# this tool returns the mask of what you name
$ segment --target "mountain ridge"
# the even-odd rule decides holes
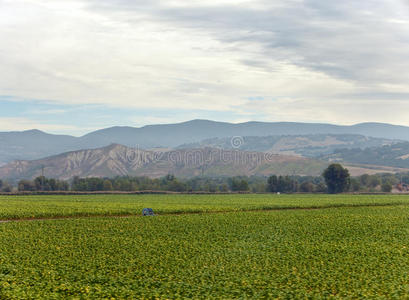
[[[75,176],[84,177],[145,176],[157,178],[171,173],[180,177],[207,176],[212,177],[246,175],[268,175],[272,173],[286,175],[298,174],[303,175],[319,175],[326,166],[326,163],[300,157],[233,150],[225,150],[213,148],[189,149],[161,151],[151,151],[128,147],[118,144],[112,144],[103,148],[72,151],[48,157],[43,159],[30,161],[22,160],[15,161],[0,168],[0,178],[15,180],[24,179],[31,179],[42,174],[44,168],[46,176],[61,179],[69,179]]]
[[[37,159],[69,151],[75,151],[83,149],[94,149],[104,147],[113,143],[134,147],[138,146],[145,149],[162,147],[167,148],[173,148],[186,143],[196,143],[208,138],[221,138],[239,136],[301,135],[316,134],[359,134],[372,137],[405,140],[409,141],[409,127],[382,123],[361,123],[353,125],[340,125],[320,123],[274,122],[262,122],[254,121],[242,123],[231,123],[206,120],[193,120],[185,122],[172,124],[147,125],[142,127],[118,126],[97,130],[78,137],[67,135],[55,135],[37,130],[31,130],[19,132],[0,132],[0,165],[18,159]]]
[[[294,135],[268,136],[262,137],[248,136],[240,137],[236,140],[233,138],[215,138],[207,139],[197,143],[184,144],[177,147],[177,149],[189,148],[212,147],[227,149],[232,149],[237,148],[244,151],[248,151],[269,152],[281,154],[295,155],[314,158],[320,157],[327,154],[331,154],[338,149],[349,149],[358,148],[362,149],[370,147],[389,145],[401,142],[403,141],[368,137],[360,135],[348,135],[316,134],[314,135]],[[240,144],[237,145],[233,144],[236,142]]]

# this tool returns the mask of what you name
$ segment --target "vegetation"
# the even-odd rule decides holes
[[[387,166],[394,167],[405,168],[409,168],[409,158],[407,154],[409,153],[409,142],[403,142],[390,145],[386,145],[381,147],[367,147],[363,149],[359,148],[349,149],[338,149],[332,154],[328,156],[330,158],[352,163]]]
[[[1,180],[0,181],[0,192],[11,192],[12,190],[12,186],[6,182]]]
[[[382,191],[383,192],[384,192],[388,193],[392,191],[392,185],[389,183],[383,183],[381,187]]]
[[[344,168],[339,164],[332,164],[328,166],[328,168],[322,173],[328,188],[328,192],[332,194],[346,192],[344,191],[348,191],[350,184],[350,176],[348,170]]]
[[[287,193],[296,192],[299,190],[298,185],[299,185],[297,180],[293,179],[288,176],[279,176],[273,175],[268,178],[268,190],[269,192],[278,193]],[[306,186],[307,182],[302,183],[303,188],[307,187]],[[311,192],[315,191],[314,190],[312,182],[311,184]]]
[[[124,195],[60,195],[0,196],[0,220],[11,219],[21,219],[84,216],[101,216],[140,215],[143,208],[149,207],[154,209],[155,213],[162,214],[194,213],[211,212],[227,212],[282,209],[331,207],[348,206],[372,206],[409,205],[409,197],[405,195],[396,195],[392,197],[388,195],[327,195],[297,194],[289,195],[283,194],[279,195],[273,194],[223,194],[195,195],[191,194],[159,195],[146,194],[142,195]]]
[[[52,178],[50,179],[43,176],[39,176],[41,177],[37,177],[34,181],[28,180],[23,180],[19,181],[18,186],[19,191],[65,191],[69,190],[69,186],[68,182],[54,179]]]
[[[284,135],[262,136],[244,136],[239,149],[245,151],[267,152],[274,148],[275,151],[287,153],[291,151],[299,155],[306,157],[314,158],[330,154],[342,147],[349,149],[362,149],[370,147],[379,147],[388,144],[394,143],[396,141],[380,138],[367,137],[362,135],[344,134],[308,134],[306,135]],[[212,138],[203,140],[200,142],[185,144],[178,147],[179,149],[194,148],[209,147],[227,149],[235,149],[232,143],[232,137],[223,137],[221,138]]]
[[[225,177],[216,178],[202,177],[196,177],[188,179],[180,179],[172,175],[168,175],[162,178],[134,177],[129,176],[110,178],[83,178],[75,177],[69,181],[56,180],[51,178],[38,177],[34,180],[22,180],[18,182],[16,186],[19,191],[75,191],[85,192],[106,191],[144,191],[148,190],[182,192],[206,192],[210,193],[225,192],[244,192],[263,193],[267,192],[294,193],[300,192],[305,193],[324,193],[328,191],[324,177],[304,176],[280,176],[272,175],[269,177],[251,176]],[[409,184],[409,173],[399,174],[384,174],[369,175],[367,174],[357,177],[353,177],[349,179],[349,189],[343,188],[343,191],[356,192],[390,192],[395,186],[401,182],[407,185]],[[6,182],[0,180],[0,191],[7,192],[12,191],[13,187]],[[334,182],[339,182],[336,177]]]
[[[230,183],[230,187],[232,191],[247,191],[249,190],[249,186],[247,180],[242,178],[232,178],[229,183]]]
[[[14,222],[0,224],[0,299],[49,299],[60,298],[83,299],[87,298],[100,299],[171,299],[190,298],[204,299],[225,298],[280,299],[367,298],[404,299],[409,297],[407,281],[409,274],[409,228],[406,209],[393,207],[339,208],[320,210],[297,210],[262,212],[241,212],[226,214],[216,214],[169,216],[161,216],[150,218],[92,218],[76,220],[54,220],[31,222]],[[331,201],[341,198],[350,201],[345,196],[322,196],[321,201],[329,197]],[[368,201],[365,196],[353,200],[358,203]],[[251,198],[238,205],[253,205]],[[243,199],[242,195],[235,195],[230,200]],[[302,205],[306,199],[298,199],[298,204]],[[205,201],[211,196],[198,197]],[[291,195],[284,199],[291,202]],[[186,202],[186,209],[193,208]]]

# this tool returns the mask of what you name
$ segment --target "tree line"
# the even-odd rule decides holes
[[[182,192],[253,192],[292,193],[298,192],[309,193],[367,192],[390,192],[394,186],[401,182],[409,185],[409,174],[383,174],[371,175],[365,174],[358,177],[350,177],[348,170],[337,164],[332,164],[323,172],[322,176],[282,176],[272,175],[268,177],[252,176],[244,176],[213,178],[196,177],[189,179],[181,179],[170,174],[161,178],[135,177],[127,176],[111,178],[84,178],[76,177],[67,181],[40,176],[32,180],[20,180],[14,187],[8,183],[0,180],[0,192],[10,192],[15,190],[32,192],[41,191],[73,191],[86,192],[109,191],[143,191],[148,190]]]

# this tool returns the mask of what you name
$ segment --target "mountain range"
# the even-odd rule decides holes
[[[379,147],[369,147],[364,149],[356,148],[347,149],[345,148],[341,148],[336,150],[332,153],[327,155],[323,155],[321,159],[329,161],[345,162],[361,164],[372,165],[379,165],[403,168],[409,168],[409,142],[404,142],[400,143],[396,143]]]
[[[236,124],[202,120],[193,120],[184,123],[146,126],[140,128],[128,127],[114,127],[98,130],[79,137],[49,134],[38,130],[32,130],[20,132],[0,132],[0,165],[16,160],[29,160],[42,158],[65,152],[86,149],[94,149],[104,147],[113,143],[131,147],[139,147],[144,149],[159,148],[173,148],[183,144],[198,143],[206,139],[236,137],[252,137],[316,135],[355,135],[392,140],[402,140],[409,141],[409,127],[378,123],[365,123],[349,126],[313,123],[278,122],[274,123],[262,122],[249,122]]]
[[[178,147],[179,149],[209,147],[214,147],[224,149],[238,149],[246,151],[268,152],[281,154],[292,155],[315,158],[330,154],[339,149],[364,149],[370,147],[378,147],[398,143],[401,141],[381,138],[366,137],[362,135],[340,134],[316,134],[314,135],[307,135],[261,136],[232,137],[224,138],[217,138],[207,139],[197,143],[184,144]]]
[[[157,151],[149,151],[113,144],[106,147],[95,149],[74,151],[38,160],[26,161],[14,161],[0,168],[0,178],[5,178],[13,180],[33,178],[42,174],[48,177],[62,179],[69,179],[75,176],[84,177],[146,176],[153,177],[161,177],[169,174],[173,174],[179,177],[207,176],[212,177],[244,175],[268,175],[272,174],[287,175],[319,175],[328,163],[307,158],[277,154],[224,149],[204,147],[206,148]]]
[[[409,127],[375,123],[367,123],[350,126],[342,126],[323,124],[285,123],[269,123],[253,122],[234,124],[200,120],[194,120],[189,122],[166,125],[153,125],[140,128],[124,127],[114,127],[92,132],[81,137],[75,137],[67,135],[53,135],[36,130],[0,133],[0,178],[14,180],[33,178],[43,173],[47,176],[62,179],[69,179],[75,176],[84,177],[144,176],[153,177],[160,177],[171,173],[179,177],[206,176],[213,177],[243,175],[319,175],[329,162],[335,161],[340,162],[349,167],[352,175],[382,172],[409,172]]]

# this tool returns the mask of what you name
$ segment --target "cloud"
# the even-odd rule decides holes
[[[402,26],[407,19],[409,14],[404,2],[395,0],[387,2],[376,0],[357,1],[349,0],[336,2],[315,0],[295,1],[261,1],[246,1],[235,3],[228,1],[217,3],[210,1],[200,5],[194,2],[181,2],[187,5],[169,5],[167,1],[153,1],[147,6],[138,1],[119,1],[103,0],[97,2],[91,1],[92,8],[107,15],[112,11],[122,11],[124,20],[136,25],[139,21],[137,12],[142,11],[155,21],[170,24],[177,24],[183,28],[205,32],[221,42],[233,44],[254,43],[252,50],[259,50],[259,54],[268,62],[275,59],[288,61],[294,64],[344,79],[374,82],[393,80],[407,81],[407,77],[396,73],[396,67],[402,66],[402,58],[407,58],[403,63],[407,63],[409,45],[407,41],[409,30],[408,26]]]
[[[380,112],[406,109],[409,92],[409,28],[407,24],[409,9],[402,0],[329,1],[307,0],[272,1],[256,0],[213,0],[205,1],[155,0],[149,1],[131,0],[73,0],[61,1],[39,0],[2,0],[0,4],[0,37],[2,41],[0,52],[0,95],[34,99],[45,99],[49,102],[76,106],[92,104],[105,105],[107,114],[113,107],[149,111],[145,122],[181,120],[181,116],[154,115],[157,110],[196,111],[199,118],[202,112],[216,112],[228,119],[251,119],[299,121],[304,120],[349,123],[369,120],[374,121],[392,121],[409,125],[406,115],[397,114],[395,120]],[[261,97],[263,101],[251,101],[255,97]]]

